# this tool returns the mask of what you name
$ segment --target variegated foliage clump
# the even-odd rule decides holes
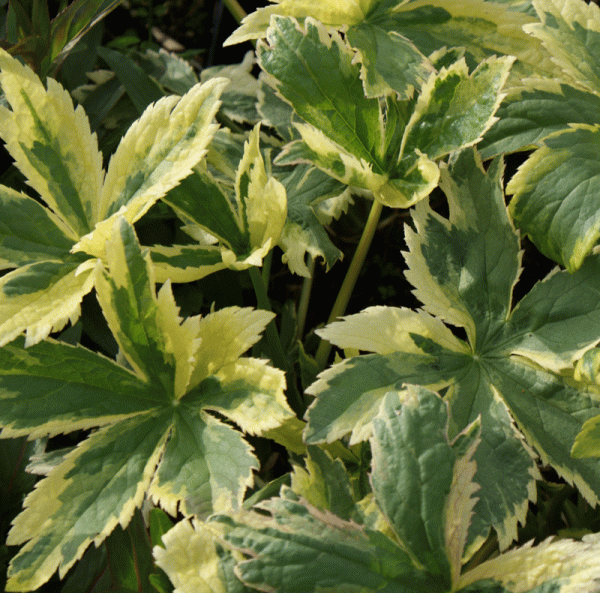
[[[228,42],[257,39],[258,79],[250,73],[255,61],[204,71],[199,81],[190,66],[172,55],[146,53],[151,88],[177,92],[149,104],[123,137],[106,165],[84,110],[50,77],[44,84],[30,68],[0,49],[0,136],[32,191],[0,186],[0,412],[2,438],[35,440],[29,470],[43,476],[26,497],[5,543],[19,547],[9,565],[6,591],[31,591],[82,566],[112,569],[107,589],[189,593],[308,592],[600,592],[600,535],[589,532],[514,545],[543,479],[540,466],[552,468],[591,507],[600,501],[600,347],[600,265],[595,198],[600,9],[583,1],[391,0],[278,0],[248,16]],[[312,260],[321,258],[328,269],[343,255],[330,239],[325,225],[345,213],[354,198],[371,200],[374,210],[412,207],[405,229],[407,277],[421,308],[375,306],[334,321],[315,331],[344,354],[315,378],[315,362],[300,346],[295,368],[285,357],[271,311],[234,306],[183,317],[172,284],[196,282],[220,270],[249,271],[261,306],[269,307],[258,270],[278,246],[291,272],[310,277]],[[92,290],[119,351],[114,358],[63,341],[60,331],[80,318],[82,299]],[[567,269],[556,269],[515,302],[512,295],[522,273],[522,235]],[[178,218],[178,243],[142,246],[135,228],[158,203]],[[266,485],[254,480],[261,463],[250,442],[257,435],[288,448],[292,469]],[[505,188],[503,153],[534,149]],[[85,430],[75,447],[43,451],[47,437]],[[428,199],[433,189],[446,198],[447,217]],[[106,61],[121,70],[125,65],[105,50]],[[300,375],[309,384],[299,398]],[[156,545],[151,558],[146,533]]]

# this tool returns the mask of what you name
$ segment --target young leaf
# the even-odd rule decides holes
[[[476,452],[477,472],[474,480],[481,488],[470,535],[471,544],[486,536],[490,525],[498,531],[500,543],[505,548],[516,535],[517,521],[524,519],[528,503],[535,495],[534,481],[538,475],[532,448],[564,478],[576,484],[592,504],[600,498],[600,471],[595,461],[572,459],[570,450],[585,421],[599,414],[595,396],[578,388],[561,375],[587,349],[598,343],[596,319],[599,323],[600,258],[592,256],[577,273],[557,272],[538,284],[512,309],[511,294],[519,272],[519,242],[507,214],[501,189],[502,165],[497,159],[485,174],[472,150],[466,150],[443,173],[443,188],[449,200],[450,216],[448,221],[423,204],[414,211],[415,230],[406,228],[408,277],[426,311],[414,312],[406,309],[372,308],[334,323],[318,333],[341,348],[353,348],[374,353],[348,359],[324,372],[308,391],[317,397],[308,412],[307,443],[330,442],[348,433],[354,443],[372,434],[372,419],[385,393],[407,382],[438,389],[446,388],[457,431],[481,416],[481,443]],[[458,340],[440,320],[465,329],[468,341]]]
[[[58,568],[62,577],[90,544],[102,542],[117,524],[125,526],[146,495],[172,513],[204,515],[219,509],[239,508],[257,462],[250,447],[238,431],[206,412],[212,409],[252,434],[262,434],[293,416],[284,398],[284,373],[267,366],[265,361],[239,357],[258,340],[272,314],[233,307],[205,316],[181,320],[168,282],[156,295],[148,253],[142,252],[131,226],[124,218],[119,218],[108,243],[109,271],[98,265],[97,293],[104,313],[130,370],[83,348],[46,340],[25,349],[21,339],[0,349],[0,421],[4,437],[27,435],[34,437],[100,427],[48,470],[48,475],[26,499],[25,509],[17,518],[9,535],[10,546],[27,542],[11,563],[7,591],[35,590]]]
[[[355,63],[353,53],[339,35],[328,33],[323,25],[307,17],[304,30],[294,19],[276,17],[267,33],[268,46],[262,43],[259,48],[259,64],[268,75],[267,80],[306,123],[294,124],[302,138],[288,145],[277,159],[278,164],[311,163],[343,183],[369,190],[378,201],[393,207],[408,207],[428,195],[437,184],[440,173],[434,161],[460,148],[474,144],[492,124],[501,99],[500,91],[507,77],[513,58],[489,58],[470,74],[464,59],[430,76],[418,100],[401,101],[392,96],[383,100],[366,97],[359,79],[359,65]]]
[[[0,267],[15,269],[0,279],[0,345],[6,344],[27,329],[27,344],[33,344],[78,318],[81,299],[95,284],[95,261],[104,256],[104,246],[118,212],[132,223],[139,219],[155,201],[190,173],[206,152],[206,148],[216,128],[212,121],[218,106],[218,97],[227,81],[219,78],[196,86],[182,98],[165,98],[149,108],[125,135],[111,161],[105,178],[96,138],[81,107],[75,109],[67,92],[54,80],[48,79],[46,88],[33,72],[0,50],[0,82],[10,109],[0,106],[0,134],[16,164],[40,198],[40,202],[5,187],[0,187]]]
[[[214,178],[209,172],[198,169],[189,177],[162,198],[186,220],[191,221],[185,230],[201,239],[202,231],[219,241],[221,245],[203,244],[194,245],[154,246],[152,253],[159,281],[169,278],[176,282],[185,282],[198,279],[220,269],[229,268],[238,270],[261,265],[263,259],[279,240],[286,220],[287,206],[285,187],[272,176],[268,175],[260,148],[260,125],[257,125],[250,134],[244,148],[244,152],[236,172],[233,192]],[[197,195],[202,195],[204,199],[198,200]]]

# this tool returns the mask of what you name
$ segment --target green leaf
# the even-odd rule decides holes
[[[152,568],[152,556],[149,539],[141,512],[137,511],[126,529],[119,527],[113,530],[104,543],[106,547],[113,586],[118,586],[131,591],[150,591],[149,575]]]
[[[52,66],[60,66],[61,58],[71,50],[74,46],[91,28],[120,4],[122,0],[76,0],[72,2],[53,19],[51,25],[51,53],[47,56],[46,70],[41,72],[44,76],[46,72],[52,73]]]
[[[158,84],[137,65],[132,59],[125,55],[105,47],[98,48],[98,55],[106,62],[109,67],[117,76],[140,115],[142,114],[149,105],[161,99],[164,95],[164,93]]]
[[[408,207],[429,194],[437,185],[439,174],[435,160],[457,149],[476,143],[492,124],[501,98],[499,92],[507,78],[513,58],[489,58],[470,74],[464,59],[429,77],[418,100],[401,101],[393,95],[384,100],[366,97],[360,82],[360,68],[351,49],[337,33],[328,33],[324,26],[307,17],[304,30],[295,19],[276,17],[267,33],[268,47],[263,42],[259,48],[259,64],[268,75],[266,79],[306,123],[294,124],[302,139],[287,145],[276,161],[280,164],[311,163],[342,183],[370,190],[376,199],[391,207]]]
[[[260,149],[260,125],[256,125],[249,135],[233,181],[233,191],[206,171],[198,169],[186,181],[162,198],[185,220],[192,223],[183,228],[189,234],[200,241],[200,245],[161,247],[154,248],[157,257],[153,256],[159,281],[172,278],[176,281],[192,281],[223,268],[240,270],[262,265],[262,260],[279,240],[286,220],[287,207],[285,187],[274,177],[268,173]],[[197,195],[202,195],[203,199],[199,200]]]
[[[592,205],[597,179],[597,141],[599,121],[596,109],[600,92],[600,54],[598,47],[600,36],[600,11],[596,5],[576,0],[559,5],[549,0],[535,0],[534,5],[542,22],[526,25],[524,29],[541,42],[562,72],[560,79],[565,83],[537,81],[511,98],[501,114],[509,117],[506,122],[499,122],[487,141],[486,154],[500,150],[527,147],[534,142],[540,146],[519,170],[507,187],[507,192],[514,194],[510,209],[518,226],[546,256],[565,266],[571,272],[578,269],[597,241],[597,209]]]
[[[511,92],[501,105],[497,112],[498,120],[487,133],[478,145],[478,149],[485,160],[503,152],[512,152],[536,146],[553,133],[568,129],[571,124],[585,124],[592,125],[598,122],[598,114],[600,110],[600,97],[593,93],[557,81],[542,80],[533,82],[527,86]]]
[[[137,58],[141,67],[154,79],[163,87],[175,94],[182,95],[191,89],[198,82],[198,78],[193,68],[190,63],[175,54],[166,51],[162,49],[157,52],[149,48],[142,54],[138,54]]]
[[[424,591],[423,584],[430,585],[414,566],[402,548],[382,534],[365,529],[354,523],[343,520],[330,513],[323,512],[296,497],[288,488],[283,486],[281,496],[257,505],[262,512],[244,512],[235,520],[226,516],[217,515],[212,519],[222,524],[226,542],[252,558],[239,564],[236,573],[247,586],[270,590],[284,590],[288,593],[305,593],[338,586],[344,591],[372,591],[382,589],[386,584],[396,591]],[[431,591],[443,591],[432,583]]]
[[[393,91],[399,94],[402,99],[410,98],[414,89],[419,88],[433,71],[433,67],[415,46],[412,42],[397,32],[387,30],[377,24],[366,21],[350,27],[346,33],[350,44],[357,52],[357,57],[362,65],[361,72],[366,97],[375,97],[389,94]],[[396,64],[403,64],[403,68],[398,68]]]
[[[38,193],[42,199],[61,220],[65,232],[72,239],[92,230],[94,222],[92,206],[101,190],[103,177],[101,154],[98,149],[96,137],[91,134],[88,121],[82,109],[74,109],[70,96],[55,80],[49,79],[47,89],[32,71],[4,52],[0,56],[1,82],[5,97],[13,111],[4,107],[0,108],[0,133],[16,165],[27,178],[29,183]]]
[[[600,236],[598,225],[600,220],[595,198],[599,182],[597,153],[600,140],[600,122],[594,125],[572,124],[570,129],[551,134],[542,141],[541,146],[526,162],[511,180],[506,191],[514,194],[511,204],[511,213],[523,233],[528,235],[545,255],[563,265],[572,272],[580,267]]]
[[[444,528],[444,507],[452,482],[454,456],[450,445],[444,435],[448,419],[447,410],[440,398],[425,396],[425,390],[411,392],[410,387],[402,405],[399,395],[390,393],[385,397],[380,414],[374,418],[372,446],[373,455],[371,480],[375,497],[382,512],[388,519],[399,540],[403,542],[417,563],[425,568],[428,573],[440,579],[445,588],[449,588],[451,580],[451,567],[445,553]]]
[[[110,327],[117,328],[115,336],[129,370],[97,354],[59,342],[43,341],[24,349],[22,338],[0,349],[0,422],[4,437],[27,435],[33,437],[101,427],[76,447],[46,465],[47,476],[27,498],[24,511],[17,518],[9,535],[10,545],[26,544],[11,562],[7,591],[33,590],[45,582],[57,568],[62,577],[92,542],[100,544],[118,524],[125,526],[147,495],[176,516],[178,509],[187,514],[239,508],[258,462],[240,433],[207,413],[210,408],[233,420],[240,428],[259,435],[278,426],[293,415],[284,398],[285,374],[268,366],[265,361],[239,358],[258,338],[273,315],[234,307],[181,321],[168,282],[156,295],[150,261],[137,242],[132,226],[122,217],[115,224],[108,246],[110,261],[108,273],[98,264],[98,297]]]
[[[148,109],[123,138],[105,176],[96,138],[81,107],[75,109],[68,93],[55,81],[49,78],[46,88],[32,71],[4,51],[0,51],[0,80],[9,109],[0,105],[0,136],[29,184],[39,195],[39,202],[4,186],[0,188],[0,269],[16,268],[0,279],[0,345],[7,344],[26,329],[29,346],[78,319],[81,299],[94,287],[96,260],[106,254],[104,248],[116,216],[121,213],[132,223],[138,220],[156,200],[189,174],[203,156],[216,127],[212,120],[218,108],[218,97],[227,81],[219,78],[196,86],[182,98],[166,98]]]
[[[236,572],[246,584],[264,590],[299,591],[393,591],[408,592],[452,590],[460,574],[462,554],[473,503],[475,465],[471,459],[478,441],[477,422],[451,443],[448,438],[448,407],[437,395],[422,388],[408,386],[402,393],[389,391],[374,422],[375,427],[371,440],[373,459],[371,480],[375,501],[370,494],[357,505],[353,502],[350,478],[340,460],[334,461],[317,447],[308,447],[307,471],[296,468],[292,477],[292,487],[296,493],[283,486],[280,497],[253,506],[255,510],[237,515],[235,519],[217,515],[209,524],[220,523],[226,542],[250,558],[239,563]],[[369,527],[357,525],[350,520],[352,514],[364,520]],[[298,498],[297,493],[304,495],[310,500]],[[336,501],[335,488],[341,490]]]
[[[549,0],[535,0],[533,4],[542,22],[526,25],[524,30],[540,40],[552,57],[553,61],[559,66],[563,74],[586,89],[596,93],[600,90],[600,52],[597,47],[600,36],[600,9],[594,4],[588,4],[579,0],[573,0],[564,4],[559,4]]]
[[[0,260],[2,268],[18,267],[38,261],[42,261],[52,258],[59,260],[64,258],[68,253],[72,245],[72,239],[60,228],[60,223],[52,213],[34,200],[5,186],[0,186],[0,207],[1,211],[0,232]]]
[[[292,106],[300,116],[355,159],[359,163],[364,162],[365,183],[382,185],[378,178],[385,174],[377,157],[381,157],[381,118],[378,100],[365,98],[359,75],[359,66],[353,63],[353,53],[338,35],[330,36],[321,24],[311,19],[307,19],[305,32],[293,19],[276,18],[266,40],[271,46],[260,45],[258,55],[261,68],[271,76],[267,79]],[[346,184],[347,173],[338,173],[337,177]]]
[[[307,450],[306,469],[296,466],[291,476],[291,487],[294,492],[319,509],[333,512],[337,516],[345,520],[352,520],[357,510],[352,487],[343,463],[338,459],[333,459],[323,450],[315,446],[309,446]]]
[[[446,390],[457,432],[481,416],[481,441],[474,458],[477,463],[476,483],[481,487],[466,552],[475,550],[493,524],[502,547],[506,547],[516,536],[517,521],[523,521],[529,501],[535,497],[534,481],[538,476],[532,448],[566,480],[575,484],[592,504],[600,497],[600,473],[594,461],[573,459],[570,451],[585,421],[599,414],[595,395],[561,376],[584,351],[598,343],[595,320],[599,320],[600,260],[594,255],[577,273],[557,272],[538,284],[513,310],[511,304],[512,290],[520,270],[519,242],[508,217],[501,188],[502,162],[494,160],[486,174],[470,149],[460,154],[443,173],[442,186],[449,200],[450,217],[446,220],[423,203],[414,211],[415,230],[406,229],[408,276],[426,312],[374,307],[317,332],[340,347],[375,353],[348,359],[324,372],[308,391],[318,397],[308,410],[307,443],[330,442],[348,433],[354,443],[372,435],[372,420],[386,392],[408,383]],[[440,320],[466,329],[467,342],[456,339]]]
[[[490,58],[481,62],[470,75],[465,60],[460,60],[446,68],[442,68],[438,76],[431,76],[423,87],[407,126],[403,141],[403,158],[410,157],[415,152],[426,154],[430,159],[438,159],[458,149],[475,144],[495,120],[494,115],[503,96],[498,94],[507,78],[512,59],[508,58]]]

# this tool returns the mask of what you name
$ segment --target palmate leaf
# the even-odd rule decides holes
[[[294,123],[302,139],[289,143],[275,161],[280,164],[310,163],[345,184],[369,190],[377,200],[391,207],[408,207],[429,194],[438,183],[439,172],[435,161],[455,150],[476,143],[492,124],[502,96],[500,92],[514,58],[488,58],[470,73],[465,61],[461,60],[431,75],[423,86],[419,98],[402,101],[394,95],[383,99],[365,96],[360,77],[360,66],[355,62],[353,51],[337,33],[328,33],[324,25],[310,18],[305,19],[303,29],[294,18],[273,17],[272,25],[267,32],[267,45],[261,42],[258,53],[260,66],[268,75],[265,79],[294,109],[306,123]]]
[[[3,438],[27,435],[31,438],[100,427],[46,471],[47,475],[25,501],[25,510],[18,516],[9,535],[9,545],[26,544],[11,563],[7,591],[33,590],[46,581],[58,567],[61,577],[92,542],[100,543],[118,523],[125,526],[147,495],[171,513],[207,515],[214,511],[239,508],[258,462],[240,432],[208,413],[212,409],[252,434],[263,434],[293,416],[284,398],[285,375],[260,360],[239,357],[257,341],[273,314],[234,307],[215,312],[204,318],[195,317],[181,320],[168,282],[156,294],[149,255],[141,249],[130,224],[123,218],[118,218],[107,246],[109,258],[108,271],[98,262],[97,294],[103,311],[130,370],[85,349],[49,340],[25,348],[21,338],[0,349],[0,422]]]
[[[572,271],[579,268],[598,240],[598,216],[595,202],[597,179],[597,155],[600,97],[600,11],[596,5],[577,0],[558,2],[551,0],[534,0],[541,23],[526,25],[525,30],[542,42],[548,53],[561,69],[561,75],[555,81],[539,80],[529,81],[508,98],[499,111],[500,119],[484,140],[482,147],[483,155],[488,156],[504,151],[538,147],[509,183],[506,191],[512,194],[511,211],[517,225],[544,254]]]
[[[470,532],[470,550],[487,535],[490,524],[497,530],[503,548],[516,536],[517,521],[524,519],[528,503],[535,495],[534,481],[538,475],[532,449],[568,481],[574,483],[592,504],[600,498],[600,469],[595,460],[571,458],[571,449],[584,423],[599,414],[598,397],[561,376],[583,352],[598,343],[597,324],[600,320],[600,259],[592,255],[575,275],[558,271],[537,285],[512,309],[511,294],[520,270],[519,241],[506,212],[501,188],[502,162],[495,160],[486,175],[472,150],[466,150],[443,175],[442,185],[450,204],[450,220],[443,219],[424,203],[414,213],[415,230],[406,229],[408,276],[425,311],[379,307],[371,308],[319,330],[322,337],[343,348],[353,348],[374,353],[350,358],[322,373],[308,391],[317,397],[308,412],[307,443],[330,442],[348,433],[353,443],[368,438],[373,429],[372,419],[385,393],[407,382],[445,390],[458,431],[481,416],[481,443],[475,454],[480,498]],[[467,342],[457,339],[441,320],[466,330]]]
[[[5,98],[11,108],[0,107],[0,136],[31,187],[39,194],[40,202],[5,187],[0,187],[0,264],[3,269],[16,268],[0,279],[0,345],[6,344],[27,329],[27,344],[33,344],[78,318],[81,299],[94,286],[95,262],[104,256],[104,246],[117,215],[123,215],[131,223],[135,222],[165,193],[189,174],[206,153],[206,148],[216,129],[213,119],[219,104],[218,97],[227,83],[226,79],[216,79],[194,87],[183,97],[167,97],[150,106],[124,137],[112,158],[105,176],[96,138],[81,107],[75,109],[67,92],[54,80],[48,78],[47,89],[28,67],[1,50],[0,55],[0,80]]]
[[[547,540],[537,547],[528,545],[499,556],[468,571],[462,571],[463,554],[478,492],[474,454],[480,442],[480,420],[475,421],[453,439],[449,437],[451,422],[448,402],[422,387],[407,386],[387,394],[373,420],[373,432],[370,438],[373,461],[370,479],[373,491],[356,504],[350,477],[340,460],[333,461],[320,447],[309,446],[305,469],[295,467],[291,488],[283,485],[280,495],[229,516],[217,514],[205,523],[182,521],[163,537],[165,548],[154,548],[156,561],[183,593],[195,591],[238,593],[252,590],[315,593],[325,591],[417,593],[444,592],[496,593],[597,591],[599,537],[586,535],[583,542]],[[226,575],[233,565],[238,579],[236,588]],[[219,551],[224,540],[231,549],[229,554]]]

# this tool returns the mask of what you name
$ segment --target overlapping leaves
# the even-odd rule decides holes
[[[600,258],[592,255],[575,275],[558,271],[539,283],[513,309],[510,298],[519,273],[519,241],[507,215],[502,192],[502,163],[494,160],[486,175],[471,150],[466,150],[443,175],[443,188],[449,200],[450,217],[447,221],[423,202],[414,213],[414,229],[406,228],[408,277],[425,309],[420,311],[375,306],[320,330],[320,336],[343,348],[356,348],[373,354],[350,358],[324,372],[308,391],[317,397],[308,412],[307,443],[329,442],[350,433],[352,443],[368,438],[373,429],[372,419],[386,392],[408,382],[444,390],[457,431],[481,416],[481,443],[475,455],[480,496],[469,539],[476,544],[493,524],[503,548],[516,536],[517,520],[524,520],[528,501],[535,497],[534,480],[538,476],[533,450],[569,482],[574,482],[588,500],[595,504],[600,496],[600,470],[595,460],[571,458],[571,448],[585,421],[599,414],[600,404],[593,392],[587,392],[561,375],[586,349],[597,344],[600,319]],[[465,330],[467,341],[457,338],[441,320]]]
[[[539,147],[510,181],[507,190],[514,195],[511,205],[511,213],[520,229],[527,234],[544,254],[573,271],[580,267],[600,236],[597,204],[600,131],[600,54],[598,42],[600,38],[600,11],[595,4],[577,0],[562,2],[551,0],[533,0],[542,23],[526,25],[525,30],[542,42],[548,53],[561,69],[561,74],[554,79],[529,80],[510,96],[500,110],[501,119],[491,130],[481,147],[485,156],[532,147]]]
[[[472,63],[478,63],[494,55],[512,55],[518,58],[513,71],[515,80],[534,75],[552,76],[560,72],[538,40],[529,38],[523,30],[524,25],[536,22],[536,18],[523,11],[512,10],[508,2],[497,3],[481,0],[421,0],[409,2],[402,0],[363,0],[341,3],[335,0],[325,0],[316,4],[305,0],[274,0],[273,5],[262,8],[244,18],[241,27],[231,35],[226,45],[264,37],[275,15],[296,17],[302,24],[308,16],[318,20],[328,27],[343,30],[355,53],[355,59],[360,65],[360,77],[364,85],[365,94],[369,97],[398,93],[405,98],[410,94],[410,89],[419,87],[434,69],[427,59],[435,52],[448,47],[464,47]]]
[[[408,207],[428,195],[438,183],[439,172],[435,161],[455,150],[476,143],[492,124],[501,98],[500,93],[514,58],[488,58],[471,73],[464,59],[451,64],[430,76],[422,87],[418,98],[397,99],[395,93],[385,98],[366,97],[360,78],[360,66],[354,61],[354,52],[336,32],[328,33],[324,25],[310,18],[305,19],[303,29],[294,18],[275,17],[267,33],[267,45],[261,43],[258,54],[261,67],[268,75],[266,79],[304,121],[294,125],[302,138],[289,144],[275,162],[282,164],[310,163],[345,184],[369,190],[377,200],[392,207]]]
[[[117,215],[123,215],[131,223],[135,222],[163,195],[187,176],[206,153],[206,148],[217,128],[213,118],[219,106],[218,97],[227,83],[227,79],[215,79],[194,87],[183,97],[166,97],[148,108],[124,136],[105,173],[96,138],[82,109],[75,109],[67,92],[54,80],[48,78],[47,89],[32,71],[2,50],[0,54],[0,81],[5,98],[11,108],[0,107],[0,134],[16,164],[39,196],[37,200],[4,186],[0,187],[0,269],[13,269],[0,280],[0,345],[8,343],[26,329],[28,345],[34,343],[78,317],[81,298],[93,288],[96,260],[104,256],[104,245]]]
[[[10,565],[7,591],[34,590],[57,570],[63,575],[91,542],[100,543],[118,523],[126,525],[147,494],[171,513],[206,515],[213,511],[239,507],[258,463],[239,431],[206,412],[213,409],[250,434],[259,434],[277,427],[292,414],[284,398],[285,375],[260,360],[240,357],[258,338],[273,314],[234,307],[182,321],[168,282],[156,293],[149,254],[142,252],[130,223],[120,216],[107,245],[108,269],[99,267],[97,285],[98,298],[127,368],[82,348],[46,340],[25,349],[21,338],[0,349],[0,422],[4,437],[49,435],[99,427],[76,448],[67,453],[25,501],[25,510],[18,516],[9,535],[9,545],[25,544]]]
[[[190,224],[185,229],[199,241],[195,244],[162,247],[156,246],[153,250],[153,260],[156,264],[159,280],[169,278],[177,282],[191,281],[223,268],[245,269],[251,266],[260,266],[264,257],[278,242],[286,220],[287,204],[285,187],[276,179],[267,173],[260,149],[260,126],[256,126],[245,143],[243,155],[237,169],[233,188],[215,178],[207,169],[197,168],[195,172],[162,199]]]
[[[371,478],[372,492],[356,503],[353,499],[354,488],[342,462],[335,461],[317,447],[309,447],[306,469],[295,469],[291,488],[283,487],[280,495],[232,516],[216,516],[206,524],[181,522],[164,537],[166,550],[155,548],[156,559],[182,593],[229,593],[261,590],[309,593],[320,591],[403,592],[489,592],[500,593],[535,591],[597,591],[599,537],[587,536],[583,542],[547,540],[537,547],[527,545],[484,562],[469,570],[462,571],[463,551],[478,492],[473,455],[479,443],[480,421],[476,420],[452,440],[449,436],[451,422],[447,402],[424,388],[409,386],[387,393],[373,421],[373,431],[369,440],[373,454]],[[234,559],[226,554],[216,542],[223,539],[233,548]],[[233,572],[242,582],[231,582],[231,564],[238,560]],[[537,568],[523,575],[525,566]]]

